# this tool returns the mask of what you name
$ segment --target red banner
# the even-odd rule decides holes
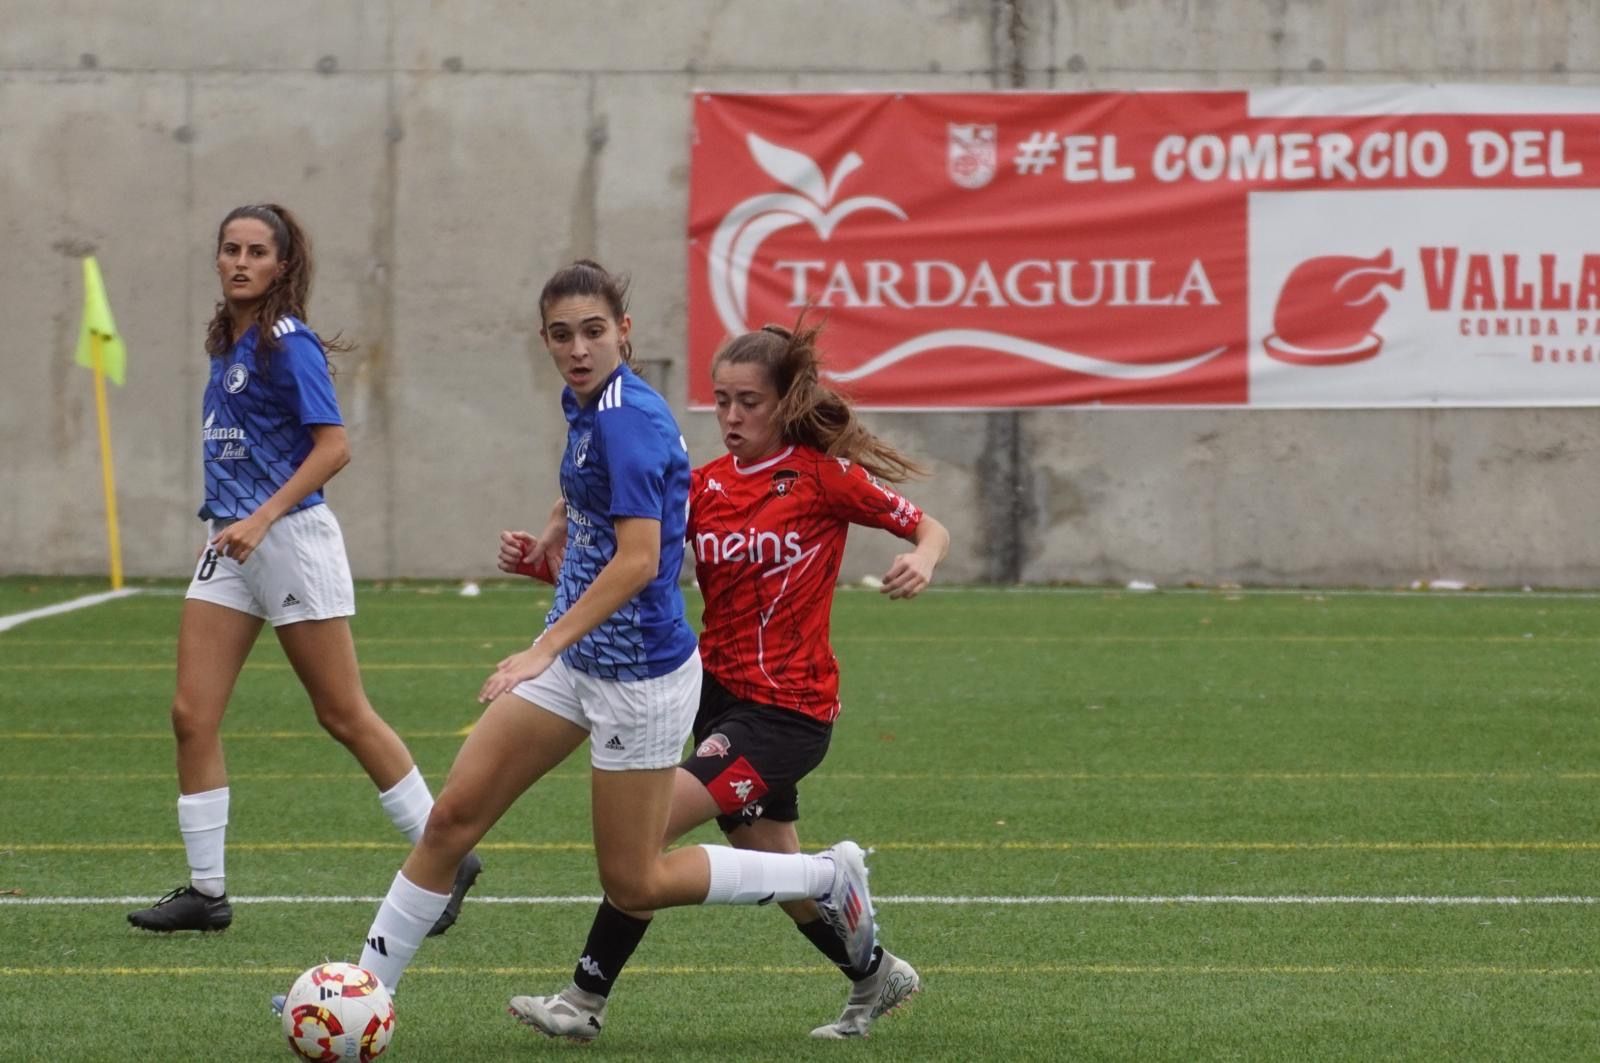
[[[824,321],[830,379],[867,408],[940,409],[1091,405],[1280,407],[1587,404],[1600,402],[1600,240],[1582,219],[1600,216],[1600,90],[1422,86],[1213,92],[778,95],[696,94],[689,232],[690,405],[711,405],[710,358],[728,336],[769,323],[792,324],[803,309]]]

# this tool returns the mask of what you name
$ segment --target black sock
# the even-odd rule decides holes
[[[851,980],[859,982],[871,976],[877,970],[882,954],[881,946],[874,946],[873,956],[866,970],[862,972],[853,971],[844,943],[835,932],[823,919],[819,918],[810,922],[796,925],[798,930]]]
[[[618,976],[650,926],[650,920],[635,918],[614,907],[607,898],[602,900],[590,929],[583,954],[574,970],[573,981],[580,989],[604,997],[608,996]]]

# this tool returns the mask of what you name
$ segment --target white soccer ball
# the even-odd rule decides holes
[[[282,1016],[283,1030],[292,1051],[302,1059],[322,1063],[375,1060],[385,1052],[394,1031],[395,1015],[390,993],[372,973],[351,963],[333,962],[312,967],[298,977],[287,995]]]

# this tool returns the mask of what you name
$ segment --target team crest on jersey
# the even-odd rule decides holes
[[[726,757],[731,749],[731,745],[726,736],[720,733],[713,733],[701,742],[695,751],[695,756],[703,758],[714,757]]]
[[[792,469],[777,469],[772,475],[772,482],[775,493],[780,496],[786,496],[799,477],[799,472]]]
[[[591,440],[591,433],[585,433],[578,441],[574,450],[574,463],[576,467],[581,468],[585,465],[588,456]]]
[[[243,363],[235,363],[227,369],[224,375],[223,382],[226,391],[231,394],[237,394],[243,391],[247,385],[249,378],[249,371]]]

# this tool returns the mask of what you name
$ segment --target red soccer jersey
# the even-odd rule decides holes
[[[700,649],[705,670],[737,697],[796,710],[828,724],[838,716],[838,666],[828,641],[832,596],[842,562],[848,528],[853,523],[887,530],[911,540],[923,516],[919,508],[855,464],[797,445],[755,465],[743,467],[729,454],[692,471],[687,536],[705,603]]]

